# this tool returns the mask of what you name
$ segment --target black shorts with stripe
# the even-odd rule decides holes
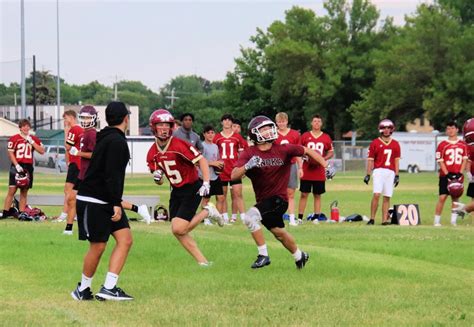
[[[122,208],[122,216],[120,220],[114,223],[111,219],[114,213],[112,204],[100,204],[78,200],[76,205],[79,231],[79,240],[87,240],[91,242],[107,242],[110,236],[115,232],[121,229],[130,227],[125,211]]]

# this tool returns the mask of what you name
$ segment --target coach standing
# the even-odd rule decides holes
[[[132,297],[116,286],[119,275],[124,265],[132,244],[132,237],[128,220],[121,205],[126,167],[130,158],[129,148],[126,141],[125,132],[129,123],[129,112],[124,103],[120,102],[111,102],[106,108],[106,120],[109,126],[106,127],[97,134],[96,146],[93,153],[88,170],[80,186],[77,198],[77,209],[79,232],[79,240],[89,240],[91,246],[84,259],[82,280],[71,294],[75,300],[90,300],[94,298],[91,289],[92,280],[101,257],[106,248],[110,234],[114,237],[116,244],[112,252],[109,263],[109,269],[103,286],[96,296],[97,300],[134,300]]]

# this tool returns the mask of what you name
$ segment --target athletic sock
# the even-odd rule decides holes
[[[65,230],[68,231],[72,231],[73,227],[73,224],[67,224]]]
[[[228,222],[229,218],[228,217],[228,213],[223,213],[223,218],[225,222]]]
[[[265,244],[261,246],[256,247],[258,248],[258,251],[259,255],[268,256],[268,252],[266,244]]]
[[[61,212],[60,216],[57,218],[62,219],[66,219],[67,217],[67,213],[63,212]]]
[[[116,274],[109,272],[108,272],[106,276],[106,281],[105,279],[104,287],[107,289],[113,289],[116,285],[118,281],[119,276]]]
[[[289,220],[291,224],[294,224],[295,222],[295,215],[293,214],[289,214]]]
[[[298,219],[302,219],[301,220],[303,219],[303,214],[298,214]]]
[[[451,224],[455,225],[457,221],[458,214],[456,213],[452,213],[451,216]]]
[[[297,250],[291,255],[294,257],[295,261],[297,261],[301,260],[302,254],[302,253],[298,247]]]
[[[236,213],[232,213],[231,219],[234,220],[238,219],[237,218],[237,214]]]
[[[241,221],[244,221],[245,219],[246,214],[245,213],[241,213],[240,216]]]
[[[441,216],[439,215],[435,215],[434,218],[434,224],[440,224]]]
[[[89,287],[90,288],[92,284],[92,281],[93,277],[88,277],[83,274],[82,275],[81,284],[79,288],[80,293],[81,292],[87,288]]]

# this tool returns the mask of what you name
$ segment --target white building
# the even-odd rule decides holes
[[[59,117],[57,114],[57,105],[38,105],[36,118],[37,120],[37,129],[64,129],[62,116],[65,110],[75,110],[78,114],[82,106],[78,105],[68,105],[60,106]],[[28,118],[33,126],[33,106],[27,106],[26,117],[21,117],[21,106],[0,106],[0,118],[5,118],[4,120],[0,120],[0,135],[7,136],[7,125],[4,124],[7,120],[16,121],[22,118]],[[130,118],[129,132],[128,135],[133,136],[139,135],[139,106],[127,106],[131,113]],[[99,119],[98,128],[100,129],[106,126],[105,111],[106,106],[98,106],[94,105],[98,112]],[[15,133],[18,133],[18,126],[14,123],[16,127]]]

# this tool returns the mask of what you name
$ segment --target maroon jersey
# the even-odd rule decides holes
[[[458,140],[454,142],[447,140],[440,142],[437,148],[436,154],[436,158],[437,162],[444,162],[449,173],[454,173],[456,174],[461,173],[461,168],[464,160],[468,159],[468,149],[466,144],[464,141]],[[446,176],[441,169],[439,169],[439,176],[441,177]]]
[[[80,149],[78,149],[82,152],[93,152],[96,142],[96,137],[97,131],[93,128],[87,128],[89,129],[85,129],[82,135],[80,145]],[[82,157],[81,158],[80,171],[78,179],[83,180],[84,178],[90,163],[90,159]]]
[[[221,181],[231,181],[231,173],[236,162],[239,156],[239,153],[248,147],[246,140],[239,134],[234,132],[229,136],[224,136],[222,132],[215,135],[213,142],[218,145],[220,156],[224,163],[224,168],[220,175]]]
[[[28,143],[24,137],[19,134],[16,134],[9,138],[7,147],[8,151],[13,153],[18,163],[29,164],[33,164],[33,155],[34,149],[32,145]],[[43,146],[39,138],[35,136],[31,136],[35,143]]]
[[[321,132],[317,135],[313,134],[310,130],[310,132],[305,132],[301,137],[301,145],[302,145],[317,152],[322,156],[326,156],[329,151],[333,151],[333,147],[332,140],[328,134]],[[325,168],[318,163],[308,157],[303,157],[303,180],[316,181],[326,181]]]
[[[83,128],[82,127],[78,125],[73,125],[75,126],[71,127],[66,138],[66,142],[68,145],[76,147],[79,151],[80,147],[81,137],[83,132]],[[81,159],[79,156],[76,156],[69,154],[69,163],[75,163],[80,169]]]
[[[469,153],[469,159],[467,159],[471,162],[470,169],[471,174],[474,175],[474,146],[470,146],[472,147],[468,147]]]
[[[391,139],[386,143],[380,137],[373,140],[370,145],[368,151],[368,160],[374,160],[374,169],[381,168],[391,169],[389,170],[395,171],[395,161],[400,158],[401,152],[399,143],[395,140]]]
[[[295,130],[291,129],[289,129],[286,135],[283,134],[278,131],[278,137],[274,144],[279,144],[283,145],[288,144],[300,145],[301,143],[301,137],[299,132]],[[292,158],[292,163],[296,163],[296,158]]]
[[[165,174],[170,182],[171,186],[177,188],[181,187],[186,184],[190,184],[195,183],[198,179],[198,172],[195,165],[202,157],[201,153],[191,144],[178,138],[171,137],[168,143],[164,149],[160,149],[156,143],[151,146],[147,155],[147,163],[149,168],[152,172],[160,168]]]
[[[296,156],[302,156],[305,150],[302,146],[289,144],[287,145],[278,145],[274,144],[269,151],[260,151],[257,146],[249,147],[242,152],[239,157],[235,167],[241,167],[245,165],[252,156],[257,155],[263,159],[263,166],[259,168],[253,168],[245,173],[251,179],[257,202],[260,202],[273,196],[279,196],[288,202],[287,190],[291,167],[291,160]]]

